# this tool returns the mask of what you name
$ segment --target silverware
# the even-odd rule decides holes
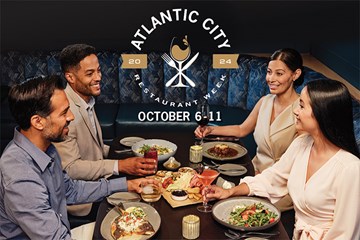
[[[237,142],[241,139],[240,138],[234,137],[204,137],[204,140],[207,141],[224,141]]]
[[[173,68],[175,68],[177,71],[178,69],[175,62],[170,56],[165,53],[162,55],[163,60],[170,66]]]
[[[113,152],[117,153],[121,153],[130,152],[133,150],[131,149],[127,149],[123,150],[116,150]]]
[[[117,203],[111,202],[109,203],[115,206],[114,207],[115,211],[116,211],[121,215],[123,215],[123,213],[125,210],[125,209],[122,202]]]
[[[190,58],[192,59],[188,61],[182,69],[182,70],[186,70],[189,66],[190,68],[190,66],[197,58],[199,54],[199,52],[195,54],[194,57]]]
[[[232,230],[228,229],[228,232],[224,232],[224,234],[228,237],[232,239],[239,239],[256,236],[260,236],[264,238],[270,238],[270,237],[279,235],[280,233],[279,231],[266,233],[267,232],[251,232],[239,233]]]
[[[214,166],[218,167],[222,165],[218,164],[211,160],[211,162]]]
[[[195,83],[182,72],[187,69],[196,59],[197,58],[199,53],[196,54],[184,67],[185,68],[180,69],[177,67],[175,61],[169,56],[165,53],[162,56],[163,60],[170,66],[174,68],[179,72],[174,76],[166,83],[166,87],[168,87],[174,82],[177,77],[181,74],[181,76],[185,78],[189,84],[193,87],[195,87]]]
[[[204,162],[204,165],[209,166],[211,168],[213,168],[223,172],[234,172],[234,173],[246,171],[245,170],[240,164],[239,167],[241,166],[241,168],[235,168],[227,169],[223,169],[219,168],[223,165],[217,164],[215,162],[211,161],[211,162],[213,165],[208,164]]]

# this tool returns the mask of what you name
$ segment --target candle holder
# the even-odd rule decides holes
[[[189,239],[195,239],[199,237],[200,235],[200,219],[198,216],[194,215],[186,215],[188,216],[184,216],[182,220],[182,234],[184,238]]]

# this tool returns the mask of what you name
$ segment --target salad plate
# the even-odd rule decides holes
[[[246,231],[258,231],[262,230],[267,229],[277,224],[280,220],[281,214],[280,210],[276,208],[273,204],[262,198],[252,197],[234,197],[222,200],[213,205],[212,215],[215,220],[221,224],[227,227],[235,230]],[[230,214],[234,209],[238,208],[247,207],[256,204],[260,203],[263,207],[265,209],[266,215],[262,216],[259,215],[259,218],[264,219],[267,214],[275,214],[273,218],[269,223],[266,223],[260,226],[242,226],[229,223],[230,218]],[[252,218],[248,217],[249,221],[253,221]],[[260,210],[255,210],[255,212],[263,212]],[[255,221],[260,219],[254,219]]]

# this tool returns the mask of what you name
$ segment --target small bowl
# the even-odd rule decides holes
[[[181,165],[181,163],[177,161],[174,157],[170,157],[167,161],[163,163],[163,165],[166,169],[170,170],[174,170],[178,169]]]
[[[182,190],[174,190],[171,192],[171,196],[173,200],[178,201],[183,201],[187,199],[188,197],[188,193],[187,195],[186,191]]]

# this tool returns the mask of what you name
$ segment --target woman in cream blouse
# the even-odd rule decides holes
[[[330,80],[310,81],[303,90],[300,97],[300,107],[294,111],[297,120],[296,129],[306,132],[295,139],[277,163],[254,177],[244,177],[238,186],[227,190],[211,185],[208,190],[207,198],[213,198],[222,199],[238,195],[255,195],[267,198],[274,202],[289,193],[294,203],[296,221],[293,239],[321,239],[325,240],[340,239],[360,239],[360,164],[359,153],[354,136],[353,125],[351,96],[345,86],[341,82]]]
[[[270,94],[261,98],[257,103],[247,119],[240,125],[221,126],[207,126],[203,127],[199,126],[195,131],[196,137],[204,137],[209,134],[218,135],[243,137],[254,131],[254,138],[257,144],[257,149],[256,156],[252,159],[256,173],[260,173],[265,169],[274,164],[282,155],[293,140],[297,135],[295,127],[295,118],[292,112],[298,105],[298,95],[293,86],[301,85],[303,81],[303,64],[301,55],[296,50],[286,48],[275,51],[270,58],[267,70],[266,80],[270,90]]]

